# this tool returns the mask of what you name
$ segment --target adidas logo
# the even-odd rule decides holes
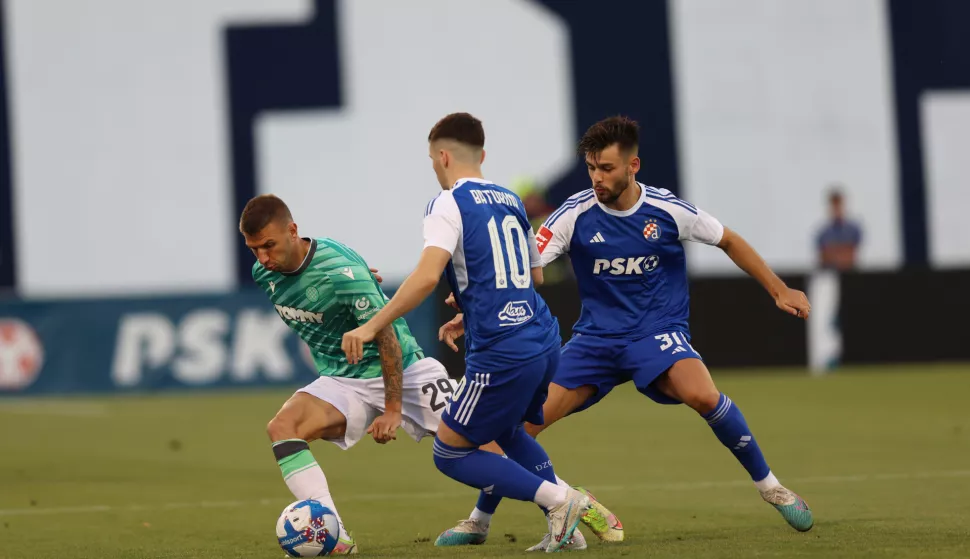
[[[590,243],[601,243],[606,241],[600,232],[597,232],[595,236],[591,239],[590,238]]]
[[[683,346],[679,346],[673,350],[672,353],[673,354],[680,353],[678,352],[683,352],[687,351]]]
[[[739,450],[747,446],[752,439],[752,436],[748,435],[740,437],[740,441],[737,446],[735,446],[733,450]]]

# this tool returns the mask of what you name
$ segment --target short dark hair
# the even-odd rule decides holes
[[[431,130],[428,137],[429,142],[440,140],[453,140],[481,150],[484,146],[485,138],[484,129],[480,120],[468,113],[461,112],[447,115],[438,121]]]
[[[601,152],[613,144],[617,144],[621,151],[636,151],[639,143],[639,126],[637,122],[625,116],[613,116],[600,121],[589,127],[580,141],[577,150],[579,155],[596,154]]]
[[[844,195],[842,191],[841,185],[836,184],[829,187],[828,200],[830,204],[842,203],[844,200]]]
[[[288,224],[292,219],[292,215],[287,205],[277,196],[270,194],[264,194],[253,198],[247,203],[241,214],[239,225],[240,232],[246,235],[256,235],[273,221],[284,221]]]

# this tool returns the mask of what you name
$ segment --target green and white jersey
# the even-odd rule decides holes
[[[295,272],[283,273],[268,270],[257,262],[252,269],[253,278],[269,297],[283,321],[294,330],[309,347],[320,375],[364,379],[380,377],[382,373],[378,349],[374,342],[365,344],[363,359],[356,365],[349,365],[341,348],[343,334],[358,327],[378,312],[388,300],[371,274],[366,263],[361,256],[347,246],[328,238],[308,239],[311,244],[307,256]],[[404,319],[400,318],[392,324],[402,349],[404,369],[423,358],[422,350],[412,335]]]

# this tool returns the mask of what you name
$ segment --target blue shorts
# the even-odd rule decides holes
[[[548,386],[554,376],[560,361],[560,350],[556,348],[538,358],[511,369],[489,372],[478,372],[468,369],[458,388],[448,403],[441,417],[442,422],[471,442],[479,446],[494,441],[513,428],[525,422],[544,424],[542,408],[547,396]]]
[[[639,392],[662,404],[678,404],[679,402],[665,395],[652,386],[653,382],[679,360],[690,358],[701,358],[689,343],[689,335],[678,329],[648,335],[636,340],[618,339],[576,334],[563,348],[559,369],[552,382],[569,389],[592,384],[597,392],[572,413],[584,410],[604,398],[614,387],[632,380]]]

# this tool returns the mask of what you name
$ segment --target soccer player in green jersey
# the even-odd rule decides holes
[[[425,357],[402,317],[383,329],[364,347],[363,358],[354,364],[348,363],[340,346],[343,334],[365,323],[383,307],[387,299],[362,257],[350,248],[329,238],[302,238],[286,204],[276,196],[264,195],[251,199],[241,214],[239,227],[246,244],[258,259],[252,270],[253,279],[268,296],[283,321],[295,331],[310,348],[320,377],[294,394],[267,425],[276,459],[287,485],[298,500],[313,499],[323,503],[339,517],[325,475],[309,450],[309,442],[321,438],[347,450],[369,433],[379,444],[394,439],[399,426],[417,441],[436,432],[446,400],[457,386],[439,361]],[[339,542],[332,554],[356,554],[356,543],[341,523]]]

